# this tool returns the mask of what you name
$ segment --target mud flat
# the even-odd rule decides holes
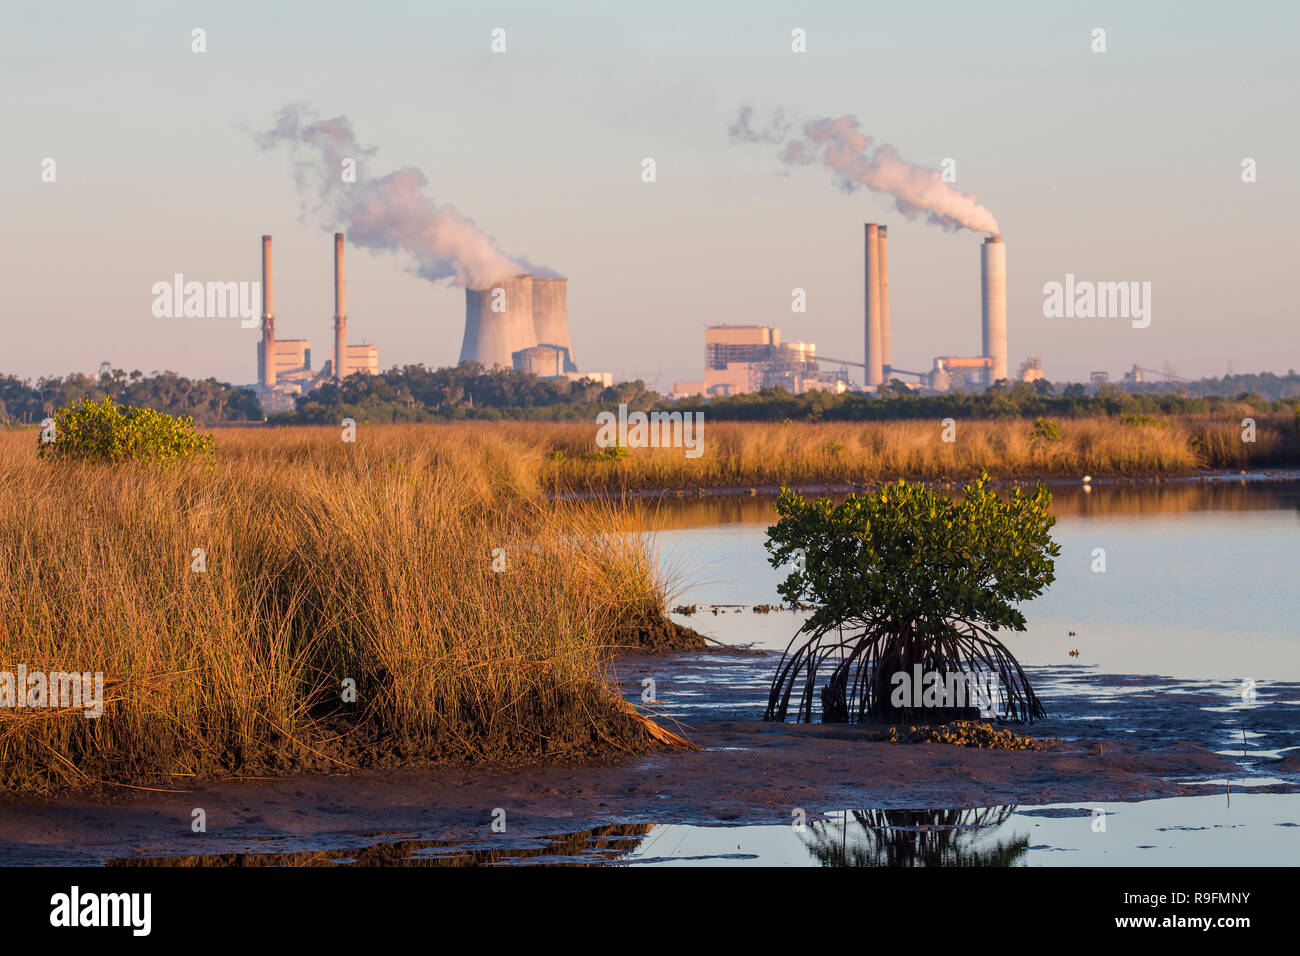
[[[1188,683],[1099,677],[1099,685],[1051,694],[1053,719],[1032,729],[1035,736],[1061,738],[1040,751],[984,750],[935,744],[893,744],[871,739],[876,727],[763,723],[757,688],[770,669],[771,655],[730,652],[632,658],[620,662],[620,678],[629,697],[637,700],[643,674],[658,673],[659,719],[701,745],[699,751],[663,751],[614,762],[511,766],[461,766],[172,785],[175,792],[114,789],[89,795],[0,803],[0,865],[99,864],[167,859],[232,865],[337,859],[339,852],[357,850],[361,862],[398,863],[375,850],[380,845],[400,844],[417,856],[441,846],[474,847],[492,862],[493,846],[542,840],[555,834],[594,834],[601,839],[635,835],[654,825],[720,826],[789,824],[797,808],[812,814],[845,808],[969,808],[1186,797],[1230,790],[1236,800],[1249,793],[1293,793],[1300,789],[1294,754],[1278,755],[1296,735],[1297,708],[1284,708],[1252,736],[1247,756],[1231,751],[1227,730],[1205,721],[1205,713],[1223,699]],[[196,807],[206,812],[207,833],[195,834],[191,828]],[[1121,700],[1094,716],[1106,687]],[[504,810],[505,833],[493,832],[494,810]],[[1049,688],[1055,680],[1046,668],[1036,678]]]

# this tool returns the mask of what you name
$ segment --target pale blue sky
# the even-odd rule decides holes
[[[378,147],[373,172],[420,166],[438,203],[451,202],[511,252],[568,275],[570,325],[580,366],[668,384],[701,376],[704,326],[720,322],[778,324],[785,338],[813,340],[824,355],[862,356],[862,222],[888,223],[895,365],[926,370],[933,355],[979,351],[979,236],[904,221],[881,196],[840,193],[819,169],[784,170],[767,148],[730,145],[725,132],[742,104],[823,116],[858,115],[865,132],[921,165],[957,160],[958,183],[998,215],[1008,247],[1010,364],[1038,353],[1051,380],[1168,362],[1185,375],[1300,367],[1291,276],[1297,273],[1300,145],[1295,116],[1300,14],[1292,3],[941,3],[882,5],[863,3],[226,3],[36,3],[6,11],[0,44],[6,138],[0,161],[5,320],[0,372],[31,376],[113,365],[251,382],[257,333],[230,320],[154,319],[150,286],[179,272],[198,280],[258,279],[260,234],[275,235],[277,335],[311,338],[318,367],[332,340],[329,230],[303,222],[285,158],[261,153],[244,130],[267,125],[281,105],[302,101],[352,120],[362,141]],[[349,338],[378,343],[383,365],[456,361],[464,318],[463,293],[410,276],[402,259],[349,248]],[[1082,279],[1152,281],[1153,324],[1043,318],[1041,286],[1070,272]],[[491,28],[507,29],[508,54],[489,52]],[[790,53],[791,28],[807,29],[808,53]],[[807,289],[808,313],[790,312],[791,288]],[[1239,181],[1244,156],[1258,160],[1258,183]],[[208,52],[190,53],[190,30],[206,28]],[[1092,28],[1107,29],[1108,53],[1090,52]],[[42,158],[57,159],[58,182],[40,183]],[[656,158],[658,182],[640,182],[640,160]]]

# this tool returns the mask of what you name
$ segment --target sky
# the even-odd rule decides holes
[[[806,117],[856,116],[864,133],[922,167],[955,161],[956,183],[997,216],[1007,248],[1009,366],[1037,354],[1050,381],[1083,380],[1096,369],[1117,377],[1135,363],[1194,377],[1300,368],[1292,276],[1297,273],[1300,141],[1293,100],[1300,85],[1300,6],[1288,3],[710,3],[223,3],[57,3],[12,5],[0,33],[6,148],[0,151],[0,261],[4,261],[0,373],[32,378],[112,366],[252,383],[259,332],[228,318],[155,318],[152,288],[159,280],[258,281],[261,234],[274,235],[276,337],[311,339],[317,368],[332,346],[332,233],[337,226],[305,215],[286,154],[261,150],[254,138],[289,103],[349,119],[377,175],[413,165],[424,171],[431,201],[455,205],[506,252],[567,276],[572,344],[579,367],[657,386],[702,378],[704,327],[720,323],[778,325],[785,340],[814,341],[820,354],[861,361],[863,346],[863,222],[888,224],[893,365],[925,372],[935,356],[980,352],[979,233],[906,220],[882,194],[843,191],[825,168],[785,166],[771,144],[733,144],[727,133],[742,106]],[[348,341],[377,343],[382,366],[455,363],[464,327],[463,289],[417,277],[407,256],[348,246]],[[1078,280],[1151,282],[1151,321],[1045,317],[1043,285]],[[506,30],[506,53],[491,52],[492,29]],[[806,30],[807,52],[791,52],[793,29]],[[190,50],[194,28],[206,30],[206,53]],[[793,289],[806,290],[807,312],[791,311]],[[642,159],[655,159],[656,181],[642,182]],[[1093,52],[1093,29],[1106,30],[1106,52]],[[1242,182],[1242,161],[1255,160],[1256,182]],[[41,181],[46,158],[56,160],[56,181]]]

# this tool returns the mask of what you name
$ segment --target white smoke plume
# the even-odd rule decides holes
[[[342,116],[322,120],[304,106],[294,104],[281,109],[272,128],[254,135],[264,151],[285,148],[292,159],[305,219],[317,221],[329,231],[343,231],[356,247],[407,253],[413,258],[415,274],[434,282],[449,278],[460,285],[479,289],[519,273],[556,277],[553,271],[533,266],[525,259],[504,254],[492,238],[450,204],[439,205],[424,193],[429,181],[419,168],[407,167],[373,178],[365,168],[377,150],[358,144],[351,122]],[[344,181],[343,164],[348,158],[356,162],[355,182]]]
[[[732,142],[779,144],[781,161],[792,166],[820,163],[833,172],[844,190],[850,192],[862,187],[891,196],[898,211],[910,221],[922,215],[931,223],[948,230],[963,228],[1000,235],[1000,228],[993,214],[979,203],[976,194],[961,192],[943,180],[940,170],[916,166],[902,159],[894,145],[882,144],[872,150],[872,139],[862,133],[858,119],[850,114],[837,118],[816,118],[797,124],[783,111],[777,111],[767,126],[756,130],[751,126],[752,108],[743,106],[729,132]]]

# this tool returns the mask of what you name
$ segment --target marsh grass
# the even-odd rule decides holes
[[[535,460],[540,479],[550,488],[566,491],[630,490],[835,482],[884,482],[902,478],[937,481],[970,480],[986,470],[994,479],[1179,476],[1204,468],[1239,469],[1300,463],[1299,425],[1287,415],[1257,415],[1256,442],[1242,442],[1241,419],[1250,413],[1248,408],[1241,415],[1180,417],[1127,422],[1117,418],[1056,419],[1060,440],[1035,440],[1035,423],[1026,420],[956,421],[955,442],[943,442],[940,421],[916,420],[863,423],[780,423],[710,422],[705,411],[703,455],[688,460],[680,448],[632,448],[622,460],[597,462],[582,457],[593,448],[594,426],[571,424],[501,426],[522,446],[521,454]]]
[[[455,433],[399,427],[366,429],[356,444],[344,444],[335,429],[225,430],[218,435],[215,465],[93,465],[38,461],[28,432],[0,435],[0,670],[102,671],[106,675],[105,712],[99,719],[45,709],[0,710],[0,788],[23,791],[114,782],[167,787],[194,775],[270,773],[308,768],[336,770],[426,759],[524,759],[642,749],[648,740],[645,724],[621,704],[609,672],[612,652],[628,625],[662,613],[664,597],[653,559],[628,512],[608,504],[558,507],[541,494],[537,475],[509,438],[482,428]],[[192,571],[194,549],[206,551],[206,572]],[[342,701],[345,678],[356,682],[356,703]],[[493,571],[495,548],[504,549],[506,571]]]

